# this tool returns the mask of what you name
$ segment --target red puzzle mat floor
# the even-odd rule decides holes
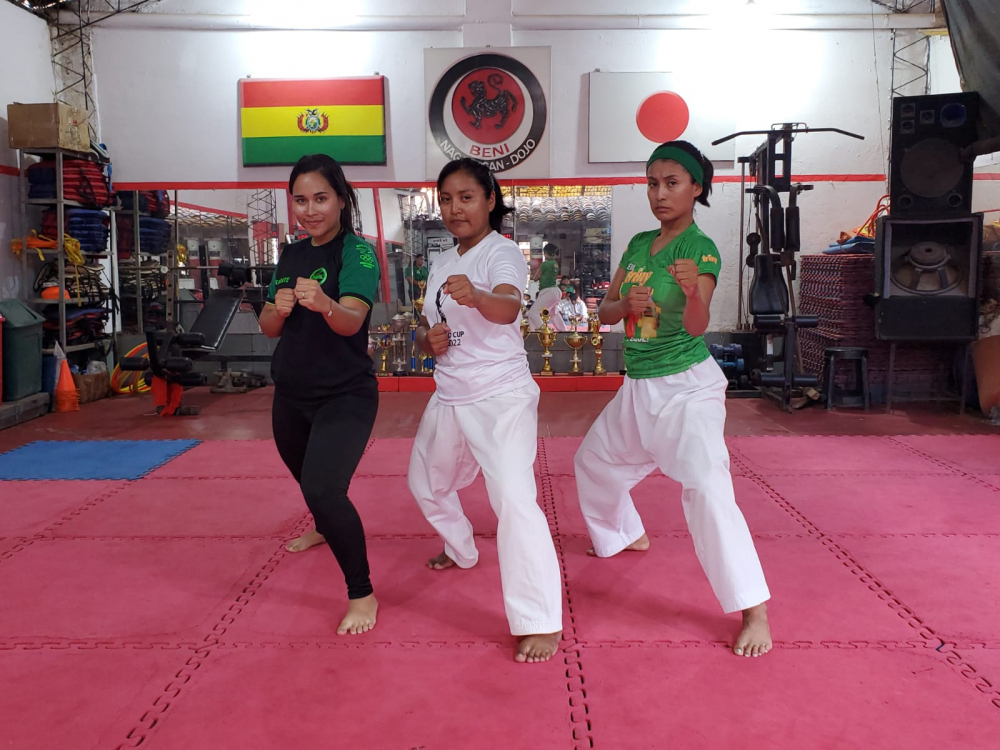
[[[364,636],[338,637],[334,631],[346,604],[341,573],[327,547],[287,554],[282,545],[310,524],[303,502],[269,441],[206,441],[135,481],[0,482],[0,683],[0,726],[10,747],[129,748],[282,747],[308,740],[318,747],[397,748],[712,748],[993,748],[1000,730],[1000,590],[1000,477],[995,464],[1000,437],[946,436],[730,438],[736,496],[750,525],[770,586],[774,651],[760,660],[736,657],[728,650],[740,618],[722,613],[698,564],[681,512],[679,485],[656,472],[632,493],[653,542],[648,553],[592,559],[571,468],[579,437],[540,440],[538,500],[548,515],[564,575],[564,638],[558,656],[547,664],[516,665],[502,605],[493,516],[481,477],[460,493],[482,556],[474,570],[430,571],[424,561],[442,548],[408,493],[405,476],[412,440],[373,440],[350,490],[367,528],[373,581],[381,604],[377,628]]]

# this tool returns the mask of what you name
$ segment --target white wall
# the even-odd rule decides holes
[[[312,78],[371,75],[377,72],[388,77],[387,92],[388,166],[350,167],[351,180],[423,179],[423,48],[430,46],[461,46],[460,32],[266,32],[96,29],[93,50],[102,119],[102,135],[114,159],[118,181],[204,182],[259,181],[286,183],[289,167],[242,168],[241,164],[237,83],[240,78]]]
[[[41,19],[8,3],[0,3],[0,70],[6,71],[0,79],[0,165],[13,168],[17,163],[17,154],[8,148],[6,105],[14,102],[29,103],[49,102],[53,100],[54,83],[49,51],[49,36],[46,23]],[[0,298],[27,297],[25,285],[30,285],[30,279],[22,280],[21,264],[10,253],[10,239],[23,233],[20,220],[20,189],[18,177],[0,171]]]
[[[383,167],[348,167],[352,181],[424,181],[424,133],[423,50],[428,47],[457,47],[463,44],[463,31],[208,31],[169,29],[99,28],[94,33],[94,52],[104,139],[114,156],[116,180],[150,182],[285,182],[288,168],[243,168],[240,163],[237,84],[239,77],[325,77],[380,74],[388,76],[388,164]],[[548,137],[552,139],[551,175],[555,178],[641,176],[641,164],[590,164],[587,160],[589,71],[675,71],[699,76],[736,115],[738,129],[766,129],[776,122],[799,121],[814,127],[838,127],[865,135],[863,142],[831,134],[802,135],[794,142],[794,173],[802,175],[885,174],[889,147],[891,32],[885,30],[769,31],[762,16],[729,16],[713,30],[654,29],[567,31],[513,29],[514,45],[552,47],[552,96]],[[886,189],[884,181],[821,181],[801,199],[804,251],[818,251],[866,219]],[[736,283],[740,197],[737,183],[718,183],[710,209],[699,209],[698,222],[716,241],[726,261],[715,306],[713,328],[736,323]],[[617,259],[631,235],[651,225],[642,185],[614,188],[613,244]],[[393,190],[381,190],[385,237],[401,240],[397,204]],[[882,14],[867,2],[835,3],[815,0],[807,10]],[[1000,182],[977,181],[977,207],[1000,207]],[[512,10],[557,11],[557,0],[515,1]],[[738,139],[734,153],[749,154],[763,138],[755,136]],[[934,59],[948,60],[947,40],[935,40]],[[376,233],[367,198],[363,210],[365,233]],[[717,163],[717,175],[738,175],[734,164]],[[309,66],[303,66],[303,51],[308,51]],[[947,82],[943,72],[931,78]]]
[[[458,32],[285,32],[195,31],[97,28],[93,39],[104,138],[114,156],[118,181],[284,181],[288,168],[242,168],[238,124],[237,82],[240,77],[311,77],[383,74],[388,77],[389,164],[384,167],[351,167],[352,180],[424,180],[424,135],[423,48],[462,45]],[[759,129],[781,120],[805,121],[814,126],[838,126],[864,134],[868,140],[854,144],[825,135],[800,139],[796,156],[797,170],[806,173],[861,173],[882,171],[879,108],[861,105],[887,95],[890,32],[876,32],[882,90],[876,91],[871,31],[762,31],[760,48],[752,52],[737,29],[711,31],[685,30],[603,31],[521,31],[513,34],[516,45],[551,46],[553,91],[548,137],[552,139],[551,176],[560,177],[639,174],[639,164],[589,164],[587,160],[588,73],[596,68],[611,71],[681,71],[696,74],[719,92],[720,105],[737,111],[737,125]],[[305,71],[301,64],[302,50],[331,49],[331,55],[316,54]],[[758,85],[747,70],[775,72],[774,80]],[[752,149],[753,139],[739,142],[740,150]],[[143,66],[128,64],[141,57]],[[882,108],[883,126],[889,112]]]

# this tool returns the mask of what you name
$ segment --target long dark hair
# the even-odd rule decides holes
[[[444,166],[439,175],[437,182],[437,188],[440,193],[443,184],[447,177],[459,171],[463,171],[470,175],[479,183],[483,190],[487,201],[492,193],[495,197],[495,205],[489,216],[489,222],[492,229],[497,232],[501,232],[504,217],[509,213],[513,213],[514,209],[507,206],[504,202],[500,185],[496,178],[484,163],[465,157],[450,162]]]
[[[692,144],[683,140],[676,140],[662,144],[657,148],[668,147],[673,147],[684,151],[701,164],[703,173],[702,193],[696,198],[697,202],[702,203],[704,206],[709,207],[709,202],[708,197],[712,190],[712,181],[714,174],[714,168],[712,162],[706,157]]]
[[[289,180],[288,188],[289,194],[293,195],[294,184],[301,175],[314,172],[322,175],[328,182],[336,193],[344,202],[344,207],[341,212],[340,220],[341,228],[352,234],[355,234],[355,217],[360,215],[357,196],[353,187],[346,178],[342,168],[336,160],[325,154],[315,154],[301,157],[293,168]]]

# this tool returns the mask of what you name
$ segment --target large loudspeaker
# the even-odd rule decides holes
[[[897,98],[893,100],[890,177],[890,214],[895,217],[941,218],[971,213],[973,163],[960,160],[960,150],[977,140],[978,94],[974,92]]]
[[[876,290],[878,297],[876,312],[876,334],[879,339],[905,341],[966,341],[976,339],[979,319],[979,270],[982,242],[983,214],[965,216],[939,220],[901,219],[894,216],[883,216],[877,221],[875,244]]]

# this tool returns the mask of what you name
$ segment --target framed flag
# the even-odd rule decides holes
[[[645,162],[652,150],[661,143],[680,139],[690,141],[712,161],[733,161],[735,157],[735,140],[713,148],[711,142],[735,131],[734,103],[721,87],[725,84],[720,81],[707,85],[706,81],[671,73],[655,72],[630,73],[592,72],[590,76],[589,162]]]
[[[386,165],[385,95],[384,76],[366,77],[306,80],[244,79],[239,80],[239,99],[243,166],[293,165],[302,155],[320,153],[329,155],[342,164]]]
[[[425,89],[428,117],[426,136],[426,171],[429,179],[435,179],[443,165],[454,159],[469,157],[487,163],[492,171],[505,177],[544,178],[550,175],[548,112],[550,90],[551,50],[547,47],[521,47],[517,48],[451,49],[424,49]]]

